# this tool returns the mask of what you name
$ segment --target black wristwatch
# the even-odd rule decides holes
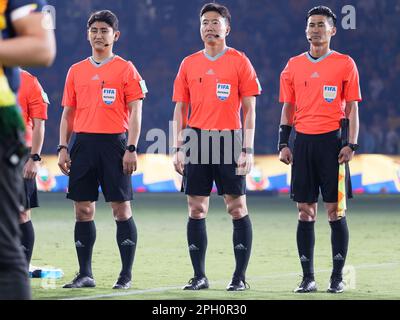
[[[131,153],[135,152],[136,150],[137,152],[137,149],[135,145],[128,145],[126,148],[126,150],[130,152]]]
[[[39,161],[41,161],[41,158],[39,154],[31,154],[30,157],[34,162]]]
[[[68,152],[68,147],[64,145],[58,145],[57,148],[57,154],[59,154],[59,153],[62,149],[66,149]]]
[[[176,153],[180,151],[182,151],[182,147],[172,147],[171,149],[171,153],[175,154]]]
[[[243,153],[250,154],[254,154],[254,149],[249,147],[243,147],[242,150]]]
[[[351,149],[353,150],[351,151],[357,151],[359,147],[359,146],[360,145],[356,144],[349,143],[347,146]]]
[[[287,147],[288,147],[290,146],[286,143],[282,143],[278,145],[278,150],[279,152],[283,149]]]

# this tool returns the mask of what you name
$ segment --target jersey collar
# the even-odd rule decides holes
[[[207,54],[205,50],[203,50],[203,53],[206,58],[211,61],[215,61],[221,57],[228,51],[229,47],[226,48],[220,53],[213,57]]]
[[[96,63],[93,58],[92,56],[88,58],[90,62],[94,67],[98,68],[106,64],[112,60],[114,59],[115,55],[114,55],[111,57],[106,59],[100,63]]]
[[[317,63],[323,60],[329,56],[335,51],[333,50],[330,51],[324,55],[317,59],[313,59],[310,55],[309,52],[306,52],[305,54],[309,61],[313,63]]]

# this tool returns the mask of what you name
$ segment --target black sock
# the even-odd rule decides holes
[[[330,222],[331,232],[332,255],[333,261],[333,267],[332,276],[342,278],[342,272],[347,254],[349,239],[349,233],[347,225],[346,216],[338,220]]]
[[[245,275],[248,264],[250,258],[252,243],[252,226],[250,218],[247,214],[246,216],[242,218],[237,220],[233,220],[233,242],[235,259],[236,263],[236,266],[233,277],[241,280],[245,280]]]
[[[22,234],[21,241],[22,246],[25,253],[28,265],[28,268],[31,260],[34,244],[35,239],[35,235],[33,226],[32,221],[28,221],[28,222],[20,224],[20,229]]]
[[[79,265],[80,268],[79,273],[81,275],[93,277],[91,264],[92,260],[92,254],[93,248],[96,238],[96,229],[94,221],[89,221],[87,222],[76,222],[75,226],[74,237],[75,241],[75,245],[78,257]]]
[[[120,276],[124,276],[131,279],[132,275],[132,269],[137,243],[137,231],[135,223],[131,216],[128,220],[124,221],[116,221],[117,229],[116,237],[120,253],[122,265]]]
[[[206,223],[206,219],[193,219],[189,217],[187,228],[187,238],[189,251],[192,264],[194,271],[194,277],[205,277],[205,257],[207,246],[207,238]]]
[[[314,278],[314,273],[313,258],[314,252],[315,238],[314,227],[315,221],[308,222],[304,221],[299,221],[297,229],[297,242],[298,252],[303,272],[304,277]]]

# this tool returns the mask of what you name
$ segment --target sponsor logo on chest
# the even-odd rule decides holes
[[[118,89],[108,88],[103,88],[102,91],[102,99],[105,104],[110,105],[116,100],[117,90]]]
[[[331,102],[337,97],[337,86],[330,86],[324,85],[323,90],[323,96],[325,100],[326,101],[330,103]]]
[[[219,100],[224,101],[229,98],[231,89],[231,85],[229,84],[227,84],[217,83],[217,87],[216,90],[217,96]]]

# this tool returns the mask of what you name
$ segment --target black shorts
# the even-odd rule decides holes
[[[25,200],[25,209],[27,210],[33,208],[39,207],[37,190],[36,179],[24,179],[24,183],[25,195],[26,199]]]
[[[298,203],[314,203],[318,202],[319,192],[321,190],[322,197],[324,202],[331,203],[338,202],[338,175],[339,171],[338,156],[341,148],[340,131],[338,130],[322,134],[313,135],[296,133],[293,151],[293,159],[291,183],[291,198]],[[347,197],[351,199],[352,195],[350,176],[348,165],[346,165],[346,185]]]
[[[214,180],[219,194],[220,195],[244,195],[246,192],[246,175],[237,175],[237,160],[240,154],[242,146],[242,130],[237,130],[211,131],[194,128],[189,128],[185,130],[190,138],[186,139],[185,145],[186,149],[186,158],[182,185],[182,189],[187,195],[200,196],[209,196],[212,190]]]
[[[28,279],[26,259],[21,247],[19,220],[20,213],[23,209],[24,198],[23,171],[23,166],[26,160],[26,155],[22,156],[20,161],[16,163],[10,161],[10,156],[14,154],[15,146],[21,146],[25,142],[12,138],[10,139],[0,139],[0,201],[1,205],[0,214],[0,298],[7,294],[6,290],[13,290],[11,286],[15,286],[15,292],[20,289],[22,283],[29,284]]]
[[[76,201],[98,201],[99,185],[105,197],[106,202],[118,202],[129,201],[133,199],[133,192],[131,180],[131,175],[124,175],[122,162],[126,147],[126,134],[104,134],[78,133],[74,144],[70,153],[71,161],[71,165],[67,198]]]

